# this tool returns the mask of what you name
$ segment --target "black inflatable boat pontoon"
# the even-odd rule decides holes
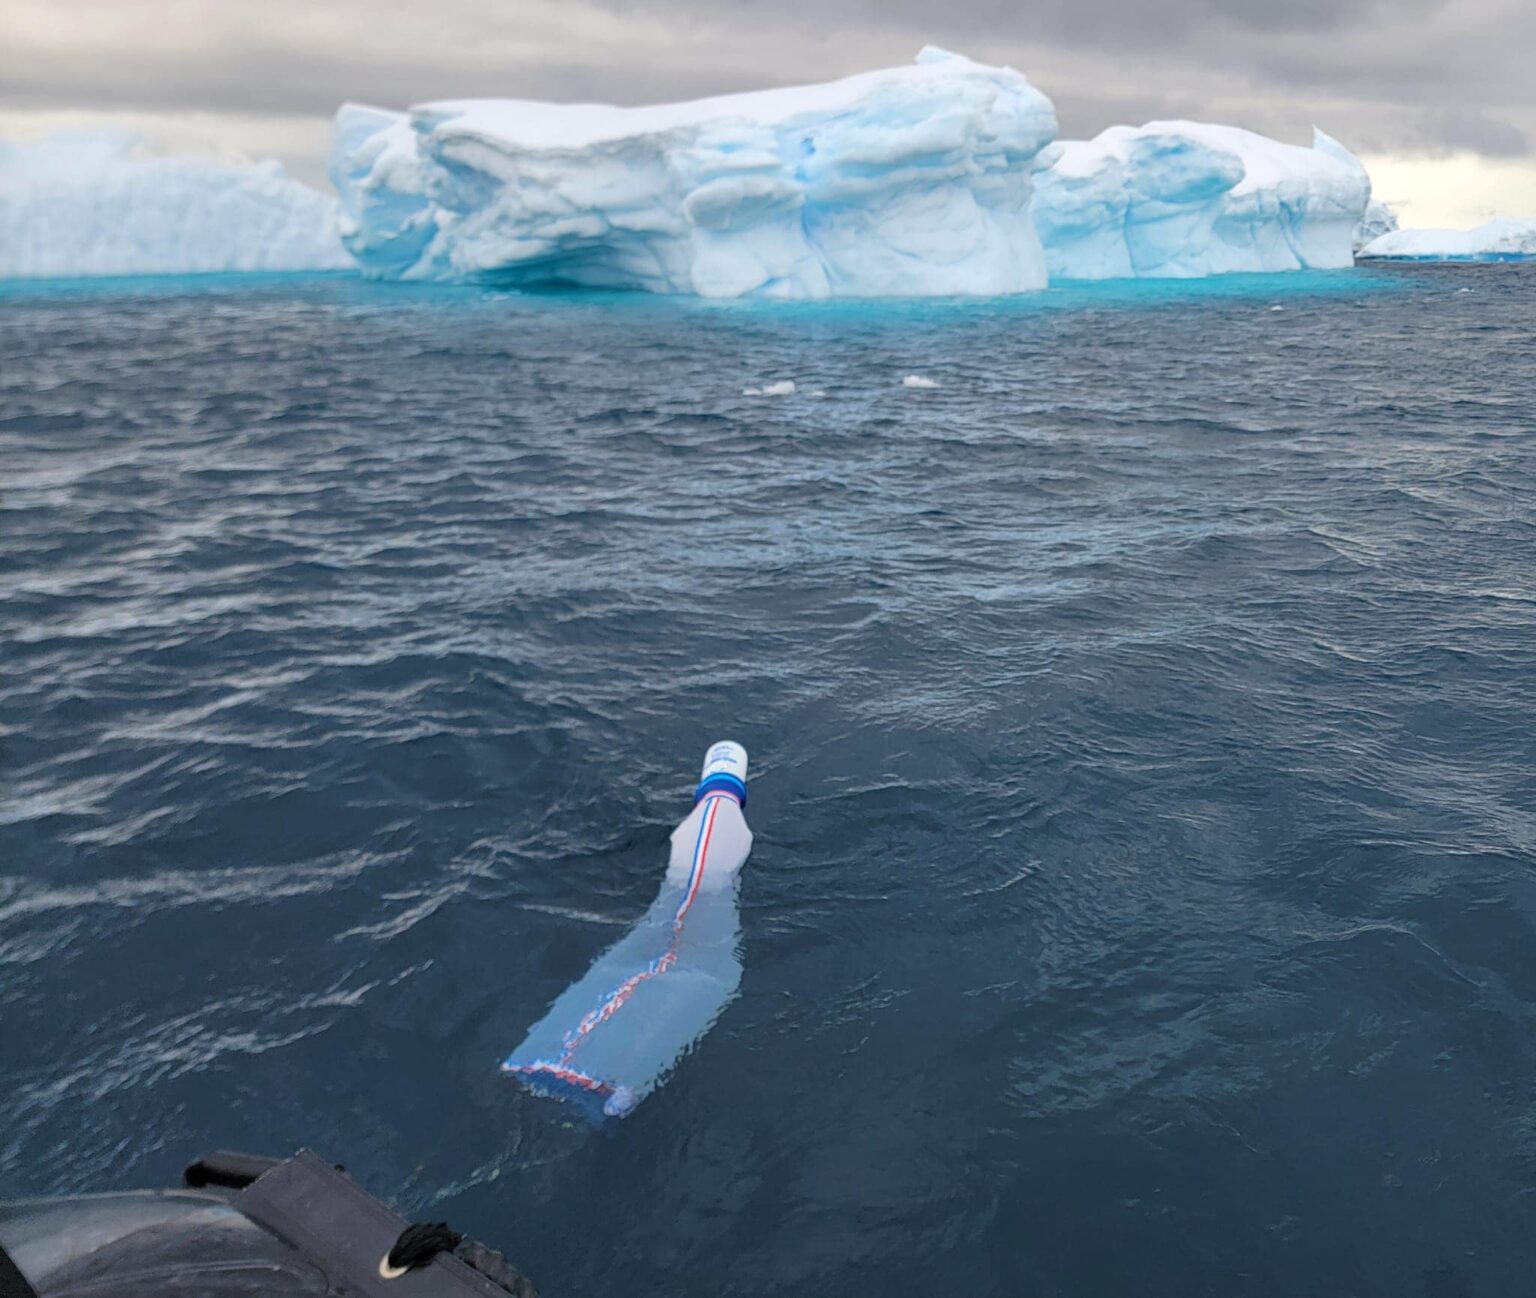
[[[336,1168],[306,1149],[286,1161],[217,1152],[188,1167],[183,1190],[118,1193],[0,1204],[0,1298],[195,1298],[340,1298],[537,1298],[533,1286],[496,1253],[438,1224],[411,1225]]]

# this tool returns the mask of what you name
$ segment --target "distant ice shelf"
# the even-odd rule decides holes
[[[1536,260],[1536,218],[1495,220],[1470,230],[1436,229],[1400,229],[1375,238],[1361,250],[1361,257],[1367,259],[1415,261],[1473,261],[1482,262]]]
[[[259,272],[350,268],[354,265],[338,240],[336,200],[287,176],[277,162],[250,163],[152,155],[132,133],[111,132],[53,137],[31,143],[0,143],[0,278],[78,277],[223,272]]]

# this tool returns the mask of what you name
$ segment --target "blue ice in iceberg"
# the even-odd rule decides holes
[[[537,1093],[581,1101],[608,1116],[625,1116],[661,1082],[681,1056],[708,1030],[735,994],[740,981],[738,878],[753,841],[743,815],[748,755],[739,745],[724,741],[709,748],[691,814],[672,833],[670,861],[659,895],[629,933],[597,959],[583,978],[562,993],[501,1067]]]
[[[0,279],[175,274],[246,271],[265,272],[355,268],[339,240],[337,200],[287,176],[278,163],[156,155],[132,132],[107,131],[56,136],[32,142],[0,142]]]

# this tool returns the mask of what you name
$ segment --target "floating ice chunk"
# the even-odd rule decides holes
[[[1057,131],[1053,107],[1020,73],[929,48],[913,66],[871,72],[830,83],[643,108],[490,100],[432,103],[403,114],[348,104],[336,117],[331,168],[347,216],[343,237],[367,273],[390,279],[490,279],[514,285],[551,282],[720,297],[813,297],[1013,293],[1045,286],[1045,264],[1030,214],[1034,158]]]
[[[1100,279],[1118,277],[1196,277],[1219,273],[1344,267],[1352,264],[1353,235],[1369,202],[1370,180],[1356,157],[1319,130],[1311,148],[1287,145],[1239,128],[1172,120],[1139,127],[1112,127],[1090,141],[1056,143],[1042,155],[1033,210],[1052,279]]]
[[[796,394],[797,388],[795,381],[790,379],[767,384],[762,387],[748,387],[743,389],[743,396],[784,396]]]
[[[1536,258],[1536,218],[1495,220],[1470,230],[1429,229],[1400,229],[1377,238],[1361,250],[1361,258],[1421,261],[1516,261]]]
[[[904,377],[902,381],[902,386],[911,389],[937,389],[940,385],[936,380],[915,374]]]
[[[0,278],[68,277],[330,269],[354,266],[338,239],[336,200],[288,177],[277,162],[254,163],[151,155],[132,133],[107,132],[54,137],[33,143],[0,143]]]

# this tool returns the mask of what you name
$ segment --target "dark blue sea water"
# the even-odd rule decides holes
[[[318,1149],[413,1214],[447,1219],[505,1249],[551,1295],[1500,1296],[1531,1293],[1536,1240],[1536,267],[1494,266],[1059,290],[1023,302],[774,307],[382,288],[340,278],[9,288],[0,313],[0,1196],[165,1184],[204,1148]],[[739,737],[754,755],[742,994],[668,1084],[625,1122],[597,1131],[503,1080],[495,1066],[549,1001],[649,903],[707,742]],[[749,399],[742,388],[787,377],[801,395]]]

